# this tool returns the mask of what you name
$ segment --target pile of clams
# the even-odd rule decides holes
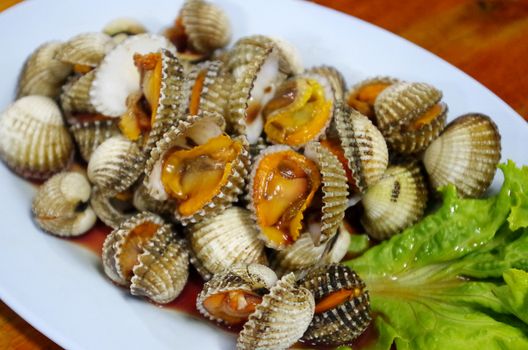
[[[47,42],[35,50],[27,59],[20,74],[16,100],[0,116],[0,156],[8,168],[23,178],[44,181],[32,204],[35,223],[45,231],[65,238],[87,233],[98,219],[114,229],[104,241],[101,259],[109,280],[157,303],[167,303],[179,297],[189,277],[191,265],[206,283],[196,300],[196,309],[210,321],[243,328],[237,339],[238,349],[286,349],[300,341],[316,346],[351,344],[371,322],[368,287],[355,272],[340,264],[350,244],[350,224],[378,241],[388,239],[421,219],[436,188],[454,183],[461,197],[479,197],[489,188],[501,156],[500,133],[490,117],[474,112],[447,121],[448,107],[440,89],[427,83],[401,80],[395,77],[377,76],[349,85],[335,66],[304,67],[296,48],[280,39],[259,35],[243,37],[228,48],[231,38],[230,21],[222,9],[202,0],[187,0],[173,23],[160,34],[151,33],[137,20],[122,18],[114,20],[99,32],[81,33],[64,42]]]

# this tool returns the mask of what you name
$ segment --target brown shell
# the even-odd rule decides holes
[[[354,296],[349,300],[335,307],[320,313],[316,313],[307,330],[302,339],[307,342],[313,344],[335,345],[351,343],[355,339],[364,332],[371,321],[369,296],[365,284],[354,271],[344,265],[336,264],[332,264],[312,269],[299,283],[299,285],[306,288],[312,292],[316,302],[327,296],[331,293],[339,291],[343,289],[350,289],[354,291]]]
[[[95,69],[83,75],[77,76],[62,87],[63,91],[60,97],[60,103],[63,110],[66,114],[68,116],[75,112],[92,113],[96,113],[95,107],[92,105],[89,94],[90,89],[95,76],[96,71]]]
[[[82,158],[87,162],[89,162],[91,156],[95,149],[106,140],[114,136],[120,135],[120,131],[117,125],[117,119],[107,119],[105,120],[99,120],[78,122],[71,120],[69,121],[74,123],[70,125],[69,130],[77,145]]]
[[[108,226],[109,226],[115,229],[124,221],[131,217],[134,213],[132,204],[127,201],[120,201],[113,197],[108,197],[96,188],[92,189],[92,195],[89,203],[99,219]]]
[[[62,62],[74,65],[79,65],[92,67],[96,67],[102,60],[109,51],[113,48],[115,44],[109,36],[103,33],[94,32],[92,33],[84,33],[74,36],[62,45],[56,55],[56,59]]]
[[[17,98],[29,95],[40,95],[52,98],[58,97],[61,91],[61,86],[72,71],[72,66],[56,59],[55,56],[62,46],[60,42],[53,41],[45,43],[38,47],[26,60],[18,79],[17,92]]]
[[[428,147],[423,156],[423,162],[433,188],[437,188],[452,183],[456,186],[459,194],[465,197],[477,197],[482,195],[491,184],[501,157],[501,137],[497,127],[490,117],[475,112],[458,117],[449,124],[439,138]]]

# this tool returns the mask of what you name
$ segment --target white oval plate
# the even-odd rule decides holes
[[[0,298],[34,326],[57,343],[68,349],[180,349],[184,348],[219,349],[234,349],[234,337],[205,322],[172,311],[157,308],[141,299],[128,296],[124,291],[112,285],[102,274],[98,257],[77,245],[42,233],[33,224],[30,218],[31,199],[34,191],[31,185],[14,176],[2,165],[0,169],[0,248]],[[503,160],[512,159],[519,164],[528,164],[528,154],[522,145],[528,137],[528,127],[525,121],[500,99],[476,81],[444,61],[422,49],[390,33],[355,18],[307,2],[278,0],[217,0],[218,4],[227,11],[233,25],[234,38],[252,34],[266,34],[285,38],[297,46],[307,66],[322,64],[334,65],[343,72],[349,84],[372,75],[390,75],[407,80],[428,82],[443,90],[451,119],[463,113],[477,111],[488,114],[496,121],[503,136]],[[116,17],[129,16],[139,19],[151,30],[156,32],[173,21],[183,0],[130,1],[86,0],[64,1],[40,0],[24,2],[0,14],[0,45],[3,49],[0,71],[0,111],[13,100],[17,76],[26,57],[43,42],[54,39],[65,40],[80,32],[98,31],[110,20]],[[501,180],[496,178],[493,185],[496,190]]]

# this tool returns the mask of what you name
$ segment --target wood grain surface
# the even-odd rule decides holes
[[[477,79],[505,101],[527,120],[528,118],[528,0],[439,0],[435,1],[413,0],[402,1],[386,0],[315,0],[315,2],[355,16],[382,27],[411,41],[434,53]],[[7,349],[27,350],[38,349],[59,349],[61,348],[41,334],[7,307],[4,303],[0,302],[0,350]],[[0,11],[20,2],[20,0],[0,0]]]

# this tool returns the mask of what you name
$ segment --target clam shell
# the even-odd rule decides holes
[[[183,88],[183,93],[182,102],[180,105],[180,115],[200,115],[205,112],[208,113],[217,113],[221,115],[225,115],[227,108],[227,103],[233,82],[231,76],[227,75],[223,68],[223,63],[220,61],[208,61],[192,66],[186,78]],[[205,76],[201,90],[197,110],[195,111],[190,109],[193,92],[193,89],[198,78],[205,71]]]
[[[133,269],[134,275],[131,280],[130,290],[132,295],[140,296],[144,296],[157,303],[163,304],[173,301],[181,292],[185,286],[189,273],[189,262],[188,253],[183,243],[176,240],[167,243],[155,236],[152,241],[144,247],[144,252],[138,257],[139,263]]]
[[[49,42],[40,46],[28,57],[20,74],[17,87],[17,98],[29,95],[40,95],[52,98],[58,97],[61,91],[61,87],[64,82],[71,72],[72,68],[70,64],[66,64],[56,59],[55,55],[62,45],[60,42]]]
[[[225,126],[223,118],[220,115],[205,113],[201,116],[192,116],[179,120],[177,125],[172,126],[166,134],[159,141],[151,152],[150,157],[147,161],[145,172],[146,175],[144,183],[150,194],[154,198],[158,200],[165,200],[169,199],[168,195],[165,191],[161,182],[161,164],[164,154],[175,146],[185,146],[188,139],[192,139],[195,144],[200,145],[206,143],[210,138],[221,135]],[[227,183],[213,199],[201,209],[192,215],[186,216],[181,216],[177,209],[174,212],[174,217],[184,225],[191,223],[195,223],[207,216],[213,216],[224,210],[237,200],[239,195],[242,193],[249,166],[249,155],[247,149],[247,142],[244,137],[235,138],[242,142],[244,146],[241,153],[234,162]]]
[[[248,210],[237,207],[231,207],[214,217],[206,219],[187,228],[187,236],[190,247],[194,253],[191,262],[195,265],[200,265],[197,269],[205,280],[209,280],[213,275],[231,267],[236,264],[247,264],[254,263],[267,264],[267,260],[264,249],[264,244],[258,237],[258,231],[253,222],[251,214]]]
[[[103,33],[93,32],[95,33],[83,33],[73,37],[63,44],[56,54],[55,58],[60,61],[68,64],[94,67],[98,66],[108,52],[113,49],[114,43],[110,37]]]
[[[441,100],[442,96],[442,92],[429,84],[421,83],[415,83],[399,82],[392,85],[381,92],[376,99],[374,107],[377,121],[377,126],[384,135],[389,135],[394,129],[403,125],[420,116]]]
[[[132,205],[127,203],[119,203],[112,197],[108,197],[98,189],[94,187],[90,201],[90,205],[100,220],[108,226],[115,229],[124,221],[131,217],[132,215],[131,209]]]
[[[335,67],[324,65],[320,66],[316,66],[306,70],[302,75],[307,77],[312,78],[322,83],[326,87],[330,87],[332,92],[334,102],[340,102],[343,100],[346,83],[343,75]]]
[[[260,109],[274,96],[277,86],[281,83],[285,76],[279,72],[279,56],[272,44],[265,48],[259,48],[258,54],[255,54],[253,60],[247,63],[238,75],[234,72],[235,81],[230,95],[227,116],[227,122],[234,133],[247,136],[249,143],[252,144],[256,142],[262,133],[264,122]],[[257,114],[249,124],[246,120],[248,113],[254,108],[258,109]]]
[[[432,142],[423,155],[423,161],[432,186],[436,188],[452,183],[456,186],[459,194],[465,197],[477,197],[483,194],[491,184],[501,157],[501,138],[497,127],[490,117],[482,114],[474,113],[458,117],[449,124],[439,138]]]
[[[322,177],[322,190],[323,196],[322,200],[323,204],[320,232],[311,232],[314,243],[317,246],[325,242],[335,234],[343,219],[347,204],[348,189],[346,173],[337,157],[335,156],[318,142],[311,142],[305,148],[305,155],[313,160],[319,167]]]
[[[74,79],[63,86],[63,91],[60,97],[60,103],[63,110],[67,115],[77,112],[91,113],[95,113],[95,109],[91,102],[89,94],[92,83],[95,77],[96,70],[91,70],[91,71]]]
[[[288,247],[281,251],[276,251],[270,259],[272,268],[277,274],[280,277],[288,273],[293,272],[297,274],[318,264],[327,264],[339,262],[347,253],[350,242],[350,235],[343,230],[339,230],[335,240],[330,240],[325,244],[316,247],[313,242],[312,238],[309,233],[303,234],[292,246]]]
[[[209,319],[217,322],[224,323],[224,320],[213,315],[204,307],[204,301],[209,297],[215,294],[231,291],[240,290],[260,294],[266,292],[274,286],[277,281],[277,277],[273,270],[263,265],[254,263],[252,264],[240,264],[232,266],[224,271],[216,273],[209,281],[205,283],[203,288],[196,300],[196,307],[200,313]]]
[[[237,349],[244,350],[271,349],[287,349],[300,339],[308,327],[312,318],[314,313],[315,303],[312,294],[306,289],[302,287],[297,287],[295,283],[295,275],[289,274],[280,279],[277,283],[270,291],[270,293],[264,296],[261,303],[256,308],[255,312],[250,315],[248,320],[245,324],[237,339]]]
[[[133,200],[133,204],[135,208],[139,211],[148,211],[153,212],[164,215],[171,215],[175,208],[175,204],[171,201],[160,201],[155,199],[150,195],[148,190],[143,183],[143,181],[139,180],[139,184],[134,192]]]
[[[276,37],[270,37],[270,38],[278,49],[279,50],[281,59],[280,62],[281,71],[288,75],[294,75],[301,74],[304,69],[302,58],[300,53],[295,46],[291,43],[282,38]]]
[[[231,36],[231,28],[229,19],[223,10],[216,5],[202,0],[186,0],[182,8],[179,16],[181,19],[190,45],[200,53],[210,53],[216,49],[224,47],[229,43]]]
[[[366,102],[356,100],[356,97],[360,90],[367,86],[375,84],[384,84],[391,85],[400,82],[399,79],[387,76],[375,76],[361,81],[352,86],[346,95],[346,101],[349,107],[356,109],[356,110],[369,118],[374,121],[376,120],[375,115],[374,105]]]
[[[140,83],[140,76],[138,71],[134,64],[133,57],[134,53],[144,54],[157,51],[162,48],[168,49],[172,54],[176,51],[173,45],[165,38],[161,36],[150,34],[138,34],[127,39],[118,45],[106,55],[100,64],[90,90],[90,95],[91,101],[97,112],[110,117],[119,117],[126,112],[126,99],[132,93],[138,90]]]
[[[103,27],[102,32],[112,37],[118,36],[123,34],[127,36],[135,35],[144,33],[148,32],[144,25],[137,20],[132,18],[126,17],[114,18]]]
[[[98,146],[108,139],[112,137],[120,134],[120,132],[115,119],[99,120],[91,121],[75,122],[68,128],[75,141],[82,157],[88,163],[92,154]]]
[[[67,129],[64,124],[61,112],[56,103],[48,97],[32,95],[20,98],[6,109],[0,117],[0,157],[14,172],[26,178],[43,179],[66,168],[71,161],[74,153],[74,145]]]
[[[310,343],[332,345],[350,343],[361,334],[365,331],[371,320],[369,296],[364,283],[355,272],[346,266],[337,264],[319,267],[309,272],[299,283],[299,285],[306,288],[312,292],[315,300],[319,300],[333,292],[345,289],[359,289],[358,295],[336,307],[320,313],[316,313],[313,318],[308,329],[302,339]]]
[[[402,164],[389,166],[387,170],[379,182],[367,190],[362,199],[364,210],[361,221],[368,234],[376,239],[381,240],[386,239],[400,232],[413,224],[423,216],[427,202],[428,196],[424,178],[417,162],[408,162]]]
[[[69,237],[78,236],[88,231],[95,223],[97,218],[95,214],[88,204],[91,191],[91,187],[84,175],[72,172],[64,172],[55,175],[44,183],[39,189],[33,201],[32,210],[35,221],[39,227],[46,231],[58,236]]]
[[[435,117],[433,121],[423,126],[417,130],[406,129],[405,127],[394,131],[387,135],[386,140],[390,148],[396,152],[402,154],[412,154],[425,150],[430,143],[438,137],[446,125],[447,113],[448,109],[446,103],[440,103],[442,110],[439,115]]]
[[[144,212],[136,215],[125,221],[108,235],[103,245],[102,259],[104,270],[108,277],[120,285],[130,286],[131,294],[145,296],[158,303],[166,303],[175,299],[184,287],[188,277],[188,257],[184,246],[176,240],[171,228],[158,216],[152,213]],[[131,232],[137,227],[145,223],[152,223],[159,226],[151,238],[138,242],[134,248],[139,251],[136,262],[132,269],[132,276],[128,276],[125,268],[122,264],[122,257],[129,253],[125,248]]]
[[[103,142],[93,153],[88,164],[87,173],[89,180],[106,196],[110,197],[126,190],[137,180],[144,169],[145,158],[136,143],[130,141],[122,136],[115,136]]]
[[[369,119],[353,109],[344,108],[338,105],[335,117],[335,123],[340,142],[353,177],[355,181],[355,185],[360,192],[364,192],[368,188],[378,182],[384,173],[388,165],[388,150],[386,142],[381,133],[372,123]]]

